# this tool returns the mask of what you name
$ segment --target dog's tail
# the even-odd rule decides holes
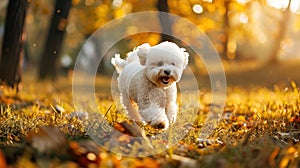
[[[120,54],[115,54],[115,57],[111,59],[111,63],[113,64],[117,71],[117,73],[118,73],[120,74],[126,65],[127,62],[123,59],[120,58]]]

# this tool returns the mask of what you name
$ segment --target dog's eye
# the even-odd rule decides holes
[[[175,66],[175,63],[171,63],[172,66]]]
[[[162,66],[163,64],[162,60],[161,62],[160,60],[157,64],[158,66]]]

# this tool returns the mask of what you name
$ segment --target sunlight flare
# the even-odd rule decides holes
[[[290,0],[267,0],[267,5],[274,8],[279,9],[286,9],[288,6]],[[300,13],[300,1],[298,0],[291,0],[290,5],[290,11],[294,13]]]
[[[237,2],[241,4],[245,4],[249,2],[249,0],[237,0]]]

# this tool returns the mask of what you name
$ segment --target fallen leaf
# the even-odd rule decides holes
[[[275,159],[278,155],[280,151],[280,148],[278,147],[274,149],[274,150],[271,154],[269,158],[269,164],[272,166],[270,167],[275,167],[276,164]]]
[[[196,160],[189,158],[177,155],[171,155],[171,158],[174,160],[179,162],[179,167],[183,168],[192,167],[197,167],[197,160]]]
[[[27,134],[28,140],[32,147],[42,153],[54,150],[58,150],[61,151],[61,147],[68,146],[66,145],[67,141],[65,137],[65,134],[57,128],[55,127],[47,126],[43,126],[38,129],[38,134],[32,131]]]
[[[7,168],[7,166],[5,158],[1,150],[0,151],[0,168]]]

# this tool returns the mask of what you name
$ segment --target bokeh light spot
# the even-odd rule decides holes
[[[193,7],[193,11],[198,14],[201,14],[203,11],[203,7],[199,4],[195,4]]]

